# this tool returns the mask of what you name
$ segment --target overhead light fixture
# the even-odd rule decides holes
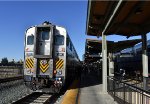
[[[89,29],[90,27],[92,30],[93,27],[89,25]]]

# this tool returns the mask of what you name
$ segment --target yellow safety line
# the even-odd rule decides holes
[[[78,100],[77,97],[79,88],[78,90],[78,86],[79,82],[78,80],[75,80],[69,89],[70,90],[66,90],[68,91],[66,92],[61,104],[76,104],[76,100]]]

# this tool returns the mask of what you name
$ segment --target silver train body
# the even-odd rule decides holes
[[[25,84],[33,90],[36,91],[49,92],[59,92],[60,89],[66,84],[70,82],[76,77],[78,73],[77,73],[80,67],[80,61],[78,57],[77,53],[65,28],[59,26],[53,25],[52,24],[48,22],[44,22],[43,24],[31,27],[27,29],[25,34],[24,57],[24,80]]]

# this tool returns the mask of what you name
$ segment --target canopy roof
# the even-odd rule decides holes
[[[111,0],[113,1],[99,1],[89,0],[88,5],[87,17],[86,30],[87,35],[100,36],[102,35],[102,31],[103,31],[108,21],[111,20],[111,21],[106,30],[104,34],[106,35],[110,35],[114,34],[123,35],[128,37],[133,36],[144,34],[150,32],[150,11],[149,13],[150,7],[150,1],[146,0],[136,0],[132,1],[128,0],[122,1],[119,6],[118,5],[119,2],[117,1]],[[110,19],[111,17],[112,15],[112,20]],[[117,6],[118,6],[117,10],[116,8]],[[115,10],[116,9],[116,13],[115,11],[114,13]],[[115,13],[114,14],[114,15],[111,14]]]
[[[85,61],[95,61],[99,59],[101,59],[101,56],[100,55],[102,51],[102,41],[100,40],[90,39],[86,39],[85,52]],[[107,41],[107,48],[108,50],[106,51],[111,52],[117,52],[127,48],[131,47],[140,42],[141,42],[141,39],[136,39],[134,40],[128,40],[115,42],[111,41]]]

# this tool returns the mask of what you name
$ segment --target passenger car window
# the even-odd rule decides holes
[[[69,46],[69,38],[67,38],[67,46]]]
[[[55,45],[64,45],[64,36],[60,35],[56,35],[55,38]]]
[[[43,31],[41,32],[42,38],[42,40],[49,40],[49,31]]]
[[[72,52],[72,44],[70,42],[70,49]]]
[[[27,45],[33,45],[34,41],[34,36],[32,35],[30,36],[28,36],[27,39]]]

